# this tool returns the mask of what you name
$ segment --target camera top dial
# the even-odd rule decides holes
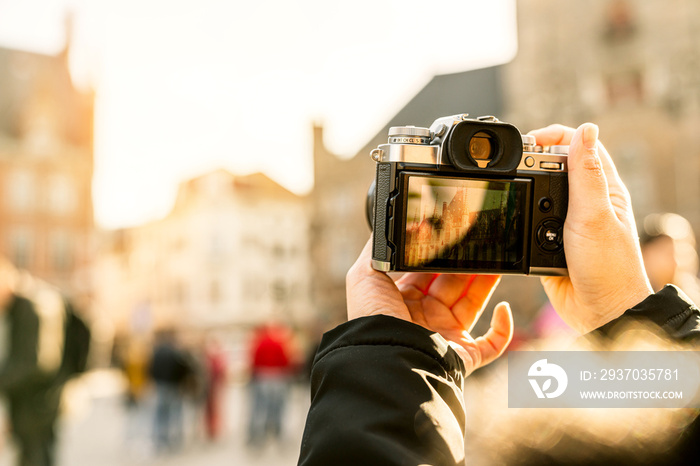
[[[388,141],[391,144],[430,144],[430,131],[428,128],[412,126],[398,126],[389,128]]]

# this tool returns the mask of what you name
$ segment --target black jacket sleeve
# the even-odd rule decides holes
[[[350,321],[327,333],[324,337],[314,362],[311,379],[311,404],[301,445],[299,465],[451,465],[464,463],[464,444],[465,418],[463,402],[464,367],[462,361],[441,336],[414,324],[386,316],[372,316]],[[625,321],[647,321],[657,324],[675,339],[700,341],[700,311],[676,286],[666,286],[596,332],[606,334]]]
[[[608,336],[617,327],[633,321],[650,323],[659,327],[673,339],[681,341],[700,341],[700,312],[697,306],[677,287],[673,285],[667,285],[660,291],[651,295],[639,304],[628,310],[620,317],[601,327],[598,332]]]
[[[465,421],[463,400],[464,366],[462,360],[441,336],[415,324],[386,316],[371,316],[350,321],[325,334],[313,365],[311,380],[311,404],[301,445],[299,465],[409,465],[432,464],[446,465],[463,464]]]

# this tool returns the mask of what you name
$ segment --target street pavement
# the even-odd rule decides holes
[[[278,444],[270,442],[259,450],[251,451],[245,445],[248,411],[248,394],[244,384],[232,384],[228,386],[225,399],[224,429],[220,438],[212,442],[205,438],[201,417],[191,405],[187,405],[185,411],[185,441],[180,451],[164,454],[156,454],[151,443],[153,404],[150,398],[137,410],[127,410],[117,376],[103,375],[87,378],[96,380],[78,383],[73,398],[59,424],[58,466],[165,466],[222,465],[279,466],[296,465],[304,423],[309,404],[308,388],[304,386],[293,386],[286,412],[283,441]],[[0,438],[0,466],[14,466],[14,453],[11,443]]]

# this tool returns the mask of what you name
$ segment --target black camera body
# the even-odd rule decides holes
[[[563,244],[563,228],[568,202],[567,160],[568,146],[536,147],[534,137],[520,134],[516,127],[491,117],[470,118],[465,114],[438,118],[429,128],[407,126],[390,128],[388,141],[369,154],[376,163],[376,178],[368,194],[367,215],[373,230],[372,267],[382,271],[413,271],[435,273],[467,273],[545,275],[567,275]]]

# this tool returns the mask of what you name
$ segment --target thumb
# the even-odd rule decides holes
[[[572,220],[581,221],[588,221],[596,219],[605,214],[613,213],[609,196],[608,184],[598,152],[598,140],[599,128],[591,123],[585,123],[578,128],[573,136],[570,144],[568,161],[569,199],[567,216]]]
[[[474,343],[480,355],[478,360],[480,361],[479,368],[493,361],[503,353],[513,338],[514,324],[512,312],[509,303],[505,302],[501,302],[495,307],[491,321],[491,326],[485,334],[475,339]]]

